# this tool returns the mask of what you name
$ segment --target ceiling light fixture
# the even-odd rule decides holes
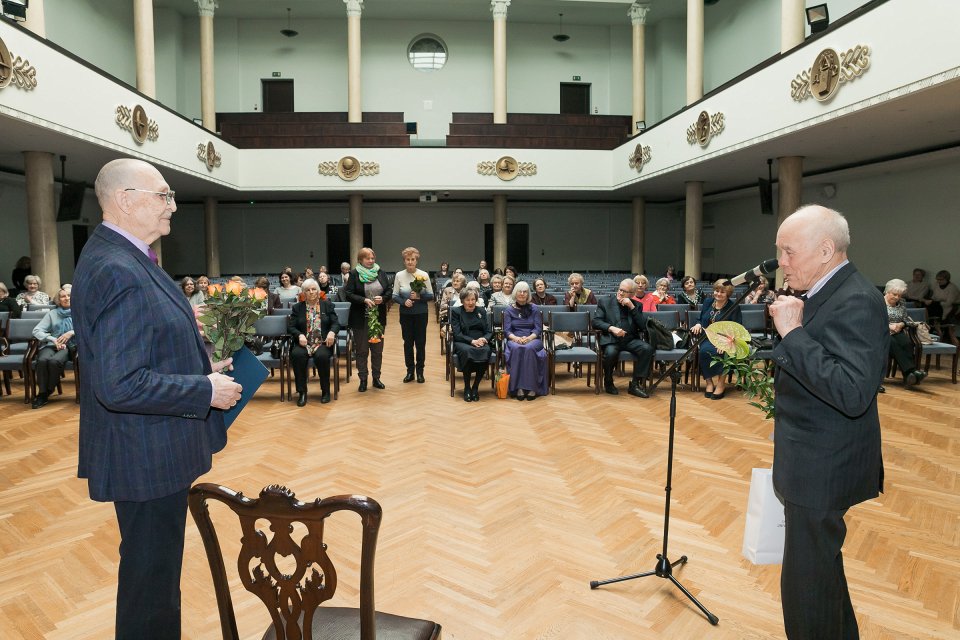
[[[287,7],[288,17],[288,27],[280,31],[281,34],[289,38],[294,37],[298,35],[298,31],[294,30],[290,28],[291,20],[291,9]]]
[[[561,12],[559,15],[559,32],[551,37],[558,42],[565,42],[569,40],[570,36],[563,31],[563,15]]]

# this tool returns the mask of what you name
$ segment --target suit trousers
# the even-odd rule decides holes
[[[43,347],[38,353],[35,366],[39,394],[50,394],[55,390],[69,358],[75,352],[75,348],[70,348],[58,350],[54,347],[49,345]]]
[[[781,577],[781,597],[786,635],[789,640],[854,640],[859,638],[858,628],[845,577],[841,550],[846,534],[846,528],[843,518],[847,510],[820,510],[807,508],[784,500],[786,526],[784,556]]]
[[[307,389],[308,371],[309,362],[312,360],[317,369],[322,393],[329,393],[330,379],[330,361],[332,353],[330,348],[324,345],[318,345],[312,356],[308,354],[306,348],[295,343],[291,348],[290,353],[291,366],[294,372],[296,391],[300,393],[306,393]]]
[[[142,502],[121,501],[114,503],[121,535],[116,618],[116,640],[179,640],[181,625],[180,580],[183,555],[185,525],[188,503],[188,488],[168,496]]]
[[[416,371],[422,374],[424,367],[426,341],[429,313],[405,314],[401,312],[399,318],[403,339],[405,364],[408,372]],[[416,353],[414,358],[414,349]]]
[[[627,351],[636,357],[633,369],[633,381],[637,381],[647,375],[650,369],[650,365],[655,351],[648,342],[639,338],[630,338],[626,336],[614,343],[607,344],[602,347],[603,359],[603,368],[605,380],[612,380],[614,367],[618,364],[620,351]]]

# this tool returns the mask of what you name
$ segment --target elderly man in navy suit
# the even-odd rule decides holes
[[[225,447],[226,433],[221,411],[234,405],[240,397],[240,385],[219,372],[231,362],[210,363],[191,308],[177,286],[157,264],[149,243],[170,233],[172,213],[176,210],[174,193],[156,168],[139,160],[121,159],[105,164],[96,181],[96,194],[103,212],[103,223],[97,227],[83,250],[74,276],[73,316],[84,374],[80,379],[79,477],[87,479],[92,500],[114,502],[121,536],[115,637],[119,639],[180,639],[180,582],[188,490],[195,479],[211,468],[212,454]]]
[[[786,530],[781,583],[782,605],[787,637],[792,640],[851,639],[860,637],[845,578],[841,550],[846,532],[844,515],[851,506],[876,497],[882,489],[883,470],[877,396],[887,360],[889,333],[883,298],[875,286],[857,271],[846,255],[850,240],[847,220],[839,213],[820,206],[805,206],[786,219],[779,228],[776,243],[787,283],[793,290],[807,290],[803,297],[781,296],[768,308],[781,338],[773,352],[777,368],[775,376],[776,410],[773,480],[785,508]]]

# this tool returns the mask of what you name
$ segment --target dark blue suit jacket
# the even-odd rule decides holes
[[[221,411],[210,408],[212,386],[206,376],[212,369],[187,298],[169,276],[122,235],[100,224],[86,243],[75,271],[72,306],[79,353],[83,368],[80,384],[79,478],[88,478],[90,497],[99,501],[146,501],[184,490],[211,467],[212,454],[226,446],[226,434]]]

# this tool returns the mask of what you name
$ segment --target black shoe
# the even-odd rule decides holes
[[[919,382],[922,378],[917,374],[919,373],[915,370],[905,375],[904,380],[905,387],[909,388],[913,386]]]
[[[418,383],[425,383],[425,379],[424,375],[422,371],[418,371],[416,375],[417,384]]]
[[[705,391],[704,393],[704,397],[708,399],[712,399],[713,395],[713,392],[711,391]]]
[[[413,381],[414,379],[414,374],[412,371],[408,371],[403,379],[402,383],[408,383]]]
[[[525,400],[526,396],[525,394],[518,392],[516,395],[516,399],[520,401],[521,401]]]
[[[464,390],[463,394],[463,398],[465,402],[472,402],[473,400],[473,396],[471,390],[468,388]]]
[[[331,396],[329,391],[322,393],[321,398],[320,400],[321,404],[326,404],[330,402],[331,400]]]
[[[877,392],[882,394],[886,392],[885,387],[882,385],[880,385],[878,390],[879,391]]]
[[[297,406],[299,407],[303,407],[307,402],[307,396],[306,392],[300,392],[298,395]]]
[[[38,409],[44,406],[48,403],[49,394],[40,393],[34,400],[31,405],[32,409]]]
[[[476,389],[471,390],[472,401],[476,402],[479,401],[479,397],[478,390]]]
[[[374,377],[372,383],[374,388],[381,389],[385,389],[385,386],[378,377]]]
[[[718,394],[718,393],[714,392],[711,397],[712,400],[719,400],[723,399],[725,395],[725,391]]]
[[[539,397],[534,393],[530,393],[530,394],[526,396],[526,400],[531,401],[535,400]]]
[[[612,380],[608,381],[604,381],[604,390],[607,394],[614,395],[618,395],[619,393],[618,389],[617,389]]]
[[[628,394],[641,398],[648,398],[649,394],[643,389],[639,382],[630,382],[628,389]]]
[[[359,384],[358,391],[361,392],[366,392],[367,390],[367,381],[365,378],[361,378]]]

